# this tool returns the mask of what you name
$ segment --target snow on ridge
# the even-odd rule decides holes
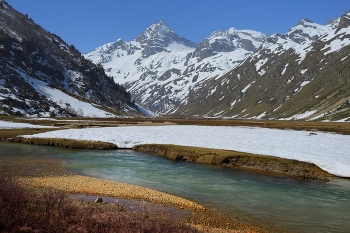
[[[322,50],[328,50],[323,54],[326,55],[335,52],[341,49],[346,46],[350,45],[350,38],[344,38],[343,40],[339,39],[333,40],[331,43],[326,45]]]
[[[269,59],[270,58],[267,58],[259,60],[255,65],[256,69],[257,72]]]
[[[43,95],[48,99],[55,102],[63,108],[68,108],[72,111],[75,111],[78,115],[88,117],[112,117],[112,115],[107,112],[94,107],[94,105],[74,98],[57,89],[49,87],[48,84],[40,80],[33,78],[18,70],[16,70],[24,79],[27,83],[31,85],[37,92]],[[49,116],[49,113],[46,114]]]
[[[9,29],[6,28],[6,29],[0,26],[0,28],[4,33],[8,35],[12,38],[16,39],[18,42],[22,42],[23,39],[19,36],[13,31]]]
[[[248,84],[245,88],[240,91],[243,93],[245,93],[248,89],[249,88],[252,86],[253,83],[254,85],[255,81],[252,81],[252,82]]]
[[[171,126],[137,126],[102,128],[93,128],[61,130],[33,135],[23,136],[30,138],[67,138],[79,140],[101,141],[108,142],[115,144],[120,148],[131,148],[136,145],[145,144],[169,144],[240,151],[250,153],[274,156],[284,158],[314,163],[323,169],[333,174],[344,177],[350,177],[350,157],[347,155],[350,150],[350,136],[330,133],[319,132],[315,135],[311,136],[309,131],[300,131],[245,127],[215,126],[190,126],[175,125]]]
[[[289,64],[288,62],[284,67],[283,72],[282,70],[281,76],[283,76]]]
[[[280,120],[299,120],[304,119],[316,113],[318,111],[316,110],[310,110],[312,111],[307,111],[303,113],[295,115],[291,117],[282,119]]]
[[[161,87],[169,93],[169,97],[176,102],[182,101],[188,95],[189,91],[195,89],[196,84],[212,78],[217,78],[240,64],[254,52],[243,49],[240,44],[240,40],[247,39],[253,42],[253,46],[258,47],[266,37],[266,34],[251,30],[238,30],[231,28],[223,32],[219,31],[214,32],[204,40],[218,40],[222,43],[226,43],[230,46],[234,46],[236,49],[230,52],[216,52],[213,56],[200,58],[192,53],[197,49],[187,45],[181,40],[170,41],[165,47],[147,56],[144,56],[144,47],[140,44],[147,38],[157,41],[163,35],[176,33],[168,28],[162,20],[149,27],[135,39],[129,42],[123,42],[123,46],[113,46],[113,43],[107,44],[96,49],[92,52],[84,55],[87,59],[91,59],[95,63],[102,64],[105,69],[107,74],[114,77],[114,81],[126,87],[136,98],[140,105],[149,106],[151,101],[154,109],[155,109],[154,99],[161,100],[161,96],[155,91],[154,87]],[[157,113],[164,114],[178,107],[171,104],[160,103],[162,109]]]

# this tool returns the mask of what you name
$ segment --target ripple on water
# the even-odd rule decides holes
[[[219,167],[185,162],[176,162],[167,160],[161,157],[126,150],[110,151],[93,151],[71,150],[47,147],[35,147],[28,145],[11,145],[3,144],[0,148],[0,158],[4,155],[31,156],[42,157],[47,156],[61,158],[65,167],[87,175],[130,183],[143,186],[173,194],[199,203],[210,209],[216,210],[250,222],[273,226],[278,231],[282,229],[292,232],[346,232],[350,215],[350,179],[333,179],[329,182],[309,181],[296,180],[286,177],[271,176]]]

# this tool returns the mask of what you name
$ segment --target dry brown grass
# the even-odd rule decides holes
[[[270,156],[252,154],[228,150],[222,150],[202,148],[171,145],[165,145],[150,144],[146,145],[139,145],[132,148],[137,151],[159,155],[171,160],[180,161],[190,161],[199,163],[229,167],[253,171],[269,173],[289,176],[297,178],[308,179],[314,179],[328,181],[327,177],[334,177],[332,175],[313,164],[310,163],[287,159]]]
[[[156,145],[143,145],[134,148],[145,152],[161,155],[173,160],[186,160],[201,163],[225,166],[255,171],[286,175],[300,178],[326,180],[333,175],[322,170],[313,164],[292,160],[283,159],[270,156],[254,155],[246,153],[232,151],[204,149],[187,147]],[[284,129],[304,130],[333,132],[345,134],[350,134],[350,124],[342,122],[319,122],[297,121],[269,121],[247,120],[198,119],[140,118],[120,118],[116,119],[110,118],[90,118],[84,119],[78,118],[80,121],[89,120],[89,125],[99,126],[136,125],[153,125],[170,124],[193,125],[226,126],[239,126],[260,127]],[[117,149],[116,145],[109,143],[67,139],[59,139],[23,138],[19,137],[15,138],[17,135],[32,134],[54,130],[58,130],[57,129],[20,129],[0,130],[0,137],[4,140],[7,138],[13,138],[9,141],[39,145],[58,146],[67,148],[90,149]],[[55,120],[56,124],[67,124],[66,118],[61,122]],[[71,127],[76,127],[76,124],[71,124]],[[74,119],[70,118],[74,123]]]
[[[130,188],[125,183],[123,187],[112,188],[116,186],[107,181],[89,177],[85,177],[70,175],[72,172],[62,167],[61,162],[62,158],[58,160],[50,158],[41,158],[17,156],[12,158],[6,157],[0,158],[0,174],[21,176],[21,181],[23,185],[25,181],[28,187],[40,187],[39,191],[43,189],[47,191],[52,190],[59,190],[71,193],[83,193],[87,195],[112,196],[120,198],[122,197],[135,200],[148,200],[154,203],[166,204],[167,207],[171,203],[175,204],[171,206],[177,206],[187,209],[187,201],[180,198],[179,199],[172,197],[161,195],[157,191],[153,192],[147,189],[145,192],[140,192],[140,187],[135,190],[129,192]],[[196,229],[198,229],[202,232],[264,232],[257,227],[242,223],[211,211],[200,208],[199,211],[193,211],[198,208],[192,209],[193,203],[189,202],[189,208],[193,210],[192,214],[184,216],[183,221],[191,225],[196,225]],[[161,217],[172,219],[174,220],[174,216],[163,216]],[[150,214],[159,214],[159,211],[153,212],[151,210]],[[137,232],[136,228],[128,232]],[[27,229],[29,233],[30,228],[20,228]],[[113,194],[109,191],[113,189]],[[130,196],[135,194],[135,198]],[[84,207],[81,211],[85,211]],[[228,229],[227,231],[220,229]]]
[[[0,177],[0,232],[37,232],[35,233],[65,232],[142,232],[199,232],[183,222],[178,221],[168,216],[160,215],[155,212],[151,212],[146,209],[142,211],[135,211],[125,210],[121,212],[117,206],[109,205],[98,205],[75,201],[68,197],[66,193],[52,190],[44,190],[39,192],[24,188],[17,183],[13,178],[4,177]]]
[[[233,119],[206,119],[186,118],[188,119],[180,118],[103,118],[55,118],[55,121],[43,120],[38,121],[30,118],[16,118],[4,116],[2,119],[0,114],[0,119],[36,124],[47,125],[60,125],[70,127],[88,127],[95,126],[99,127],[125,125],[153,125],[168,124],[191,125],[223,126],[240,126],[259,127],[283,129],[306,130],[311,130],[331,132],[346,134],[350,134],[350,122],[328,122],[306,121],[267,120],[255,120]],[[40,131],[51,130],[56,130],[54,129],[40,129]],[[0,139],[2,136],[2,130],[0,130]],[[29,133],[34,129],[28,129]]]
[[[271,120],[256,120],[222,119],[194,119],[172,118],[126,118],[110,119],[92,118],[89,120],[96,121],[113,122],[117,124],[124,124],[128,125],[139,124],[145,122],[156,124],[167,124],[167,123],[183,125],[197,125],[220,126],[244,126],[257,127],[274,128],[283,129],[306,130],[316,130],[321,131],[334,132],[344,134],[350,134],[350,122],[327,122],[305,121],[293,121]]]
[[[0,129],[0,138],[2,141],[6,141],[6,139],[11,138],[13,138],[20,135],[30,135],[47,132],[51,131],[58,130],[58,128],[29,128],[25,129]]]
[[[70,139],[52,138],[31,138],[17,137],[7,141],[13,142],[37,145],[50,146],[55,146],[64,148],[79,149],[87,149],[106,150],[114,150],[119,148],[114,144],[106,142],[93,141],[79,140]]]

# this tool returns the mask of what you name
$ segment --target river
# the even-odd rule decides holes
[[[15,144],[0,144],[0,159],[5,156],[44,158],[51,158],[60,159],[63,166],[81,174],[139,185],[180,196],[196,202],[208,208],[234,217],[247,222],[259,225],[268,226],[276,232],[349,232],[350,208],[350,179],[335,179],[328,182],[298,180],[287,177],[275,176],[232,169],[186,162],[174,162],[157,156],[140,153],[129,150],[106,151],[84,150],[74,150],[51,147],[45,147]]]

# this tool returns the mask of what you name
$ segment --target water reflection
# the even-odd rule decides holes
[[[212,166],[183,162],[176,162],[167,160],[161,157],[126,150],[112,151],[93,151],[71,150],[50,147],[16,146],[4,146],[0,144],[0,159],[4,152],[9,156],[14,154],[26,156],[53,156],[64,159],[62,163],[66,167],[82,174],[140,185],[181,196],[199,203],[210,209],[216,210],[255,223],[261,223],[276,227],[278,231],[282,229],[292,232],[346,232],[348,228],[348,221],[350,217],[350,181],[346,179],[336,179],[326,183],[317,181],[306,181],[291,179],[286,177],[272,176]]]

